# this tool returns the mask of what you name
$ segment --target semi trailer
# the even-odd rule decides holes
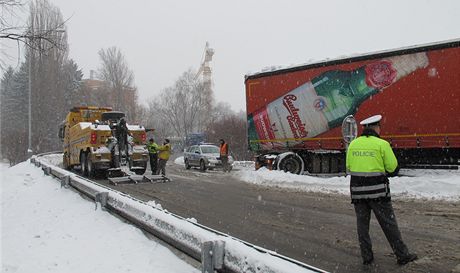
[[[372,115],[379,114],[383,115],[381,137],[389,141],[397,157],[400,167],[458,167],[460,158],[460,39],[447,41],[390,50],[254,73],[245,76],[248,141],[249,149],[255,152],[256,168],[264,166],[298,174],[305,173],[345,173],[345,156],[347,143],[362,131],[356,123]]]

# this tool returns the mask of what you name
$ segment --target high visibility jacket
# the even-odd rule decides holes
[[[396,169],[398,165],[397,160],[388,142],[376,136],[361,136],[351,142],[348,148],[346,156],[346,165],[348,173],[351,175],[350,186],[352,201],[353,203],[361,199],[390,199],[390,195],[389,182],[386,173],[393,173]]]
[[[159,155],[158,154],[159,159],[168,160],[170,160],[169,159],[171,152],[171,145],[168,143],[164,145],[158,147]]]
[[[147,148],[149,152],[150,153],[157,153],[158,151],[158,145],[155,143],[149,143],[147,144]]]
[[[220,155],[223,156],[228,156],[228,147],[227,143],[224,143],[220,145]]]

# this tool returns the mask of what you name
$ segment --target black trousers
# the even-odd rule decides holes
[[[229,171],[227,172],[231,171],[229,169],[229,165],[228,161],[229,161],[228,155],[221,155],[220,157],[222,164],[223,170],[224,172]]]
[[[379,201],[375,200],[363,200],[360,202],[354,204],[355,211],[357,218],[357,229],[360,248],[363,261],[368,261],[373,259],[372,245],[369,233],[369,228],[371,213],[373,211],[392,249],[398,260],[406,258],[409,254],[408,248],[404,243],[401,236],[397,223],[393,208],[390,200],[383,200]]]
[[[157,173],[158,161],[158,154],[156,153],[149,153],[150,163],[151,170],[152,174],[156,174]]]

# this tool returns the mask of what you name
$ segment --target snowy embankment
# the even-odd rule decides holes
[[[390,178],[390,185],[392,196],[396,198],[410,198],[440,200],[453,201],[460,201],[460,170],[410,170],[404,169],[399,172],[401,176]],[[234,165],[238,171],[233,173],[234,177],[248,183],[271,187],[285,188],[298,191],[327,193],[349,195],[349,176],[345,177],[319,177],[304,175],[296,175],[279,171],[273,171],[263,168],[256,171],[253,164],[249,164],[249,162],[240,162],[236,161]],[[184,165],[182,156],[174,160],[177,165]]]
[[[441,200],[452,201],[460,201],[460,170],[401,170],[401,176],[390,178],[390,185],[392,196],[398,198],[411,198]],[[305,175],[296,175],[279,171],[272,171],[262,168],[257,171],[246,169],[234,175],[244,181],[249,183],[272,187],[288,188],[299,191],[329,193],[349,195],[349,176],[345,177],[317,177]]]
[[[10,168],[4,164],[0,164],[1,175],[2,245],[2,272],[139,272],[178,272],[201,272],[179,258],[168,249],[155,241],[147,239],[140,229],[125,223],[119,219],[100,209],[95,210],[95,204],[84,199],[74,192],[60,187],[60,183],[29,163],[24,162]]]
[[[178,157],[174,160],[174,163],[178,165],[185,166],[184,159],[184,157],[182,156]]]

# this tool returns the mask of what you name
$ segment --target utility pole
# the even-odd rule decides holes
[[[29,87],[28,98],[28,146],[27,155],[29,159],[33,154],[32,145],[32,123],[31,112],[32,85],[32,56],[30,49],[29,50],[29,76],[28,83]]]

